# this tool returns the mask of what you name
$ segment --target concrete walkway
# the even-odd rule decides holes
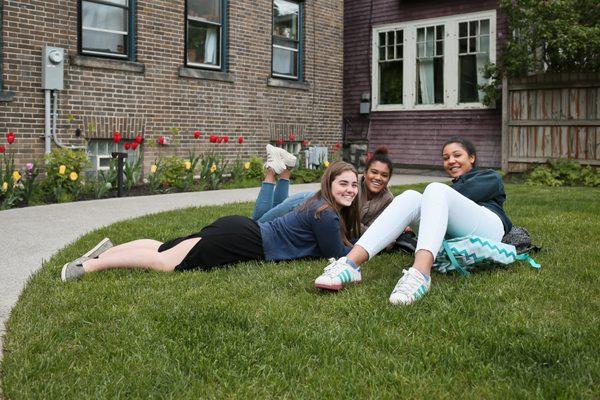
[[[255,201],[259,188],[225,190],[134,197],[116,198],[48,205],[0,211],[0,241],[4,250],[0,260],[0,358],[2,353],[1,338],[4,334],[4,326],[10,312],[29,277],[41,267],[42,263],[64,247],[86,233],[119,221],[133,218],[152,213],[188,207],[212,205],[218,205],[226,203]],[[448,179],[434,176],[408,175],[393,175],[390,185],[412,184],[424,182],[443,181]],[[291,185],[291,193],[314,191],[318,190],[318,184]]]

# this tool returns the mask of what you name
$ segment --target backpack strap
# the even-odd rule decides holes
[[[460,265],[454,256],[450,247],[447,241],[443,239],[442,245],[452,265],[462,276],[466,277],[470,275],[470,274],[465,268]]]
[[[528,254],[524,253],[523,253],[516,256],[515,259],[521,261],[527,261],[533,268],[540,269],[541,267],[541,265],[531,258]]]

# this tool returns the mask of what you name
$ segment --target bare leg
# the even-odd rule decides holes
[[[420,249],[415,254],[415,258],[413,263],[413,267],[422,273],[426,275],[430,275],[430,272],[434,261],[434,257],[430,251],[424,249]]]
[[[292,167],[288,167],[280,173],[280,179],[285,179],[289,181],[290,179]]]
[[[159,253],[157,249],[146,247],[137,247],[125,248],[121,251],[116,251],[111,254],[103,255],[102,258],[88,260],[84,262],[83,267],[86,273],[117,268],[136,268],[167,272],[173,271],[175,267],[179,264],[198,241],[202,239],[198,238],[191,238],[182,242],[170,249]]]
[[[276,175],[273,169],[271,168],[266,168],[265,172],[265,176],[263,182],[275,184],[276,182]]]
[[[126,250],[129,251],[140,249],[144,249],[157,250],[162,243],[156,240],[150,239],[139,239],[112,247],[100,255],[99,258]]]

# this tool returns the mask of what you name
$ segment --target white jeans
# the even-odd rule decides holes
[[[396,239],[408,225],[419,234],[416,250],[429,250],[435,257],[440,249],[445,236],[452,238],[474,234],[492,240],[500,241],[504,234],[504,228],[501,220],[495,213],[484,207],[477,204],[445,184],[435,182],[428,185],[422,194],[412,190],[408,190],[397,196],[393,201],[378,217],[361,237],[356,244],[365,249],[371,258]]]

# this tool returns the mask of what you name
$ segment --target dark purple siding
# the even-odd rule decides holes
[[[346,0],[344,20],[344,128],[347,140],[360,140],[368,139],[370,151],[381,145],[388,145],[392,159],[395,164],[410,166],[441,166],[441,146],[448,137],[454,134],[460,134],[473,140],[478,149],[478,162],[480,166],[500,167],[501,155],[500,143],[501,131],[501,109],[487,110],[373,112],[369,116],[359,115],[361,93],[370,92],[371,38],[371,26],[389,23],[393,23],[481,11],[497,8],[497,2],[488,0],[439,1],[363,0]],[[505,16],[498,12],[497,27],[497,49],[499,50],[503,42],[503,34],[506,30]]]

